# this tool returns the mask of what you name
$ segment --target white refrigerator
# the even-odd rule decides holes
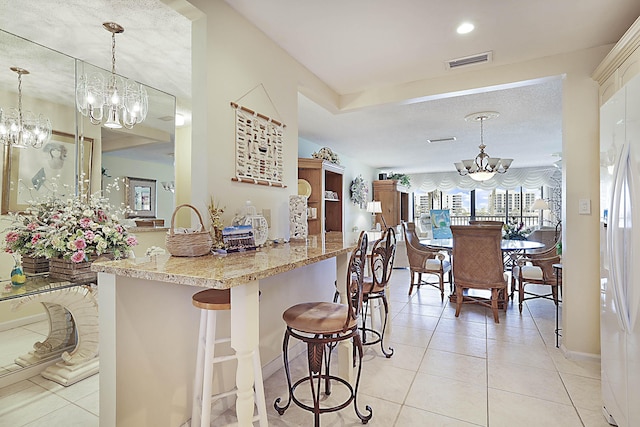
[[[640,426],[640,322],[638,314],[640,302],[640,76],[636,76],[601,107],[600,123],[601,233],[601,373],[603,412],[609,423],[623,427]]]

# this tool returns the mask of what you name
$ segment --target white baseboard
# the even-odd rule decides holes
[[[577,361],[584,361],[595,362],[600,363],[601,359],[600,354],[596,354],[573,351],[567,350],[564,344],[560,344],[560,349],[563,354],[567,359]]]
[[[279,356],[262,367],[263,380],[268,378],[275,373],[284,366],[282,355]],[[306,345],[302,342],[297,342],[294,346],[290,347],[289,352],[289,359],[291,360],[298,356],[306,351]]]
[[[5,331],[34,323],[47,320],[47,313],[41,313],[39,314],[35,314],[30,316],[22,317],[18,319],[11,320],[4,322],[0,323],[0,332]]]

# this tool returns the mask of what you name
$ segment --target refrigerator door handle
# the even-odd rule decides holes
[[[630,288],[626,291],[626,297],[629,320],[629,327],[628,332],[632,335],[636,326],[638,314],[640,307],[639,295],[636,284],[637,282],[637,267],[634,261],[637,254],[636,232],[633,231],[633,226],[638,227],[640,224],[635,220],[638,218],[637,203],[638,192],[640,189],[638,186],[638,176],[637,161],[633,161],[637,158],[637,140],[634,144],[629,140],[626,175],[626,183],[629,193],[629,209],[630,217],[627,221],[631,234],[629,238],[631,242],[630,246],[626,251],[626,258],[628,261],[626,266],[627,281]]]
[[[621,224],[620,211],[622,199],[624,196],[626,177],[629,164],[629,145],[625,143],[622,147],[616,163],[613,175],[613,185],[608,228],[607,239],[610,273],[609,281],[611,282],[611,286],[615,307],[614,309],[621,329],[628,333],[630,330],[630,322],[626,296],[623,287],[624,283],[625,265],[624,239],[620,239],[619,230],[627,224]]]

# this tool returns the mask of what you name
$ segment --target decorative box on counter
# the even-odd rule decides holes
[[[291,195],[289,198],[290,231],[290,240],[303,240],[307,238],[308,234],[307,211],[307,197],[302,195]]]

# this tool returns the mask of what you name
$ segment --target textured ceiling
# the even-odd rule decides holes
[[[533,2],[493,0],[473,1],[399,0],[327,0],[320,2],[301,2],[297,0],[224,0],[340,94],[350,94],[448,75],[444,65],[447,60],[492,50],[493,62],[479,67],[487,68],[616,42],[640,14],[640,0],[603,0],[541,0]],[[334,115],[300,95],[299,130],[301,138],[334,148],[340,154],[358,158],[372,166],[407,172],[453,170],[452,161],[477,155],[480,125],[464,121],[465,115],[481,110],[497,110],[501,117],[485,123],[485,140],[489,155],[515,158],[514,167],[550,164],[558,159],[552,154],[561,151],[561,80],[552,80],[511,88],[412,104],[387,105]],[[0,0],[0,28],[104,68],[110,68],[110,35],[100,25],[105,21],[116,21],[125,27],[125,32],[117,37],[117,72],[178,97],[178,110],[189,114],[191,95],[190,21],[158,0]],[[32,84],[42,82],[43,89],[33,88],[36,93],[72,96],[59,79],[53,60],[42,69],[32,60],[42,54],[16,50],[0,43],[0,89],[14,86],[17,78],[7,69],[14,65],[33,67]],[[473,20],[477,30],[466,36],[458,36],[453,29],[463,19]],[[456,136],[453,144],[426,144],[425,139]]]
[[[360,160],[369,165],[388,171],[411,173],[446,171],[454,171],[453,162],[475,157],[479,153],[480,135],[480,124],[475,121],[466,121],[465,117],[470,114],[483,111],[495,111],[499,113],[498,117],[484,122],[484,142],[487,146],[486,151],[492,157],[514,158],[513,167],[548,166],[559,159],[556,154],[562,150],[562,111],[561,98],[562,80],[558,78],[519,87],[403,105],[388,105],[355,112],[333,115],[303,96],[299,95],[300,109],[306,117],[299,134],[305,139],[331,147],[335,151]],[[427,139],[441,139],[455,136],[456,141],[427,143]]]

